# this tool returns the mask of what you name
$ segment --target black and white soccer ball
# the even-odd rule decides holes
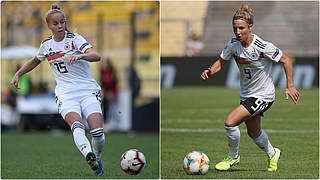
[[[131,149],[122,154],[120,161],[120,165],[123,171],[128,174],[134,175],[138,174],[142,171],[146,164],[146,160],[144,154],[140,151],[136,149]]]

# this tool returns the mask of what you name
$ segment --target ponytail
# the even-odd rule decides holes
[[[233,21],[235,20],[239,20],[239,19],[244,21],[247,22],[248,25],[253,24],[253,14],[252,9],[249,8],[247,4],[242,4],[239,10],[237,10],[233,17]]]

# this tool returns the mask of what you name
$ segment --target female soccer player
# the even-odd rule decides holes
[[[227,44],[223,50],[218,60],[213,63],[212,67],[207,69],[202,72],[201,77],[205,81],[214,74],[220,71],[225,64],[234,58],[240,71],[240,105],[233,110],[227,117],[225,123],[226,134],[228,140],[229,152],[226,158],[214,166],[218,170],[227,170],[240,162],[239,148],[240,138],[240,131],[238,125],[245,121],[248,134],[253,140],[268,156],[268,171],[277,171],[277,163],[280,156],[280,149],[272,147],[267,135],[260,126],[260,122],[264,112],[270,107],[275,99],[275,89],[271,75],[272,62],[279,62],[283,63],[287,81],[287,87],[285,90],[286,100],[289,96],[296,105],[300,93],[293,87],[293,71],[291,60],[279,49],[271,43],[263,40],[258,36],[251,33],[253,26],[253,17],[252,10],[246,5],[242,5],[240,9],[236,11],[233,17],[233,29],[235,36]]]
[[[93,62],[100,61],[100,56],[86,40],[81,35],[67,31],[66,17],[63,11],[56,5],[52,5],[45,17],[48,27],[52,32],[52,36],[42,42],[36,56],[25,63],[16,73],[11,83],[15,90],[19,90],[18,85],[19,77],[32,70],[43,61],[47,59],[54,73],[57,85],[55,89],[56,99],[59,112],[71,128],[73,135],[75,144],[87,161],[96,176],[104,176],[104,172],[101,160],[101,155],[105,142],[105,137],[103,131],[100,90],[102,89],[93,78],[89,68],[89,62]],[[93,153],[90,144],[85,135],[85,127],[82,122],[81,114],[83,114],[87,120],[92,138]]]

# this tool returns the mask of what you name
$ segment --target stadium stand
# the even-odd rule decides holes
[[[143,83],[140,95],[147,97],[159,97],[158,86],[154,84],[159,81],[159,77],[153,74],[159,71],[159,17],[158,2],[104,2],[86,1],[80,2],[66,1],[56,2],[67,15],[69,30],[76,32],[84,36],[101,54],[104,60],[107,57],[111,58],[119,74],[120,88],[128,88],[128,85],[124,82],[128,80],[127,70],[131,60],[130,44],[131,38],[131,31],[130,20],[132,12],[136,12],[140,15],[137,16],[135,26],[137,33],[148,34],[142,38],[137,38],[136,43],[136,68],[139,69],[138,73]],[[46,12],[54,2],[30,2],[26,1],[24,2],[2,2],[1,37],[1,42],[2,48],[9,46],[19,46],[28,45],[38,47],[43,39],[49,37],[51,33],[46,24],[44,18]],[[55,81],[51,72],[49,65],[46,63],[41,63],[39,68],[37,68],[30,74],[32,82],[36,84],[42,81],[48,82],[50,90],[54,90]],[[16,64],[23,64],[24,60],[2,60],[2,75],[15,71]],[[99,72],[100,66],[103,62],[91,64],[91,71],[95,79],[99,80]],[[8,87],[8,78],[4,75],[1,81],[3,87]]]
[[[204,1],[186,1],[182,2],[174,1],[162,1],[161,4],[161,56],[183,56],[185,55],[187,39],[189,35],[194,32],[202,36],[204,19],[206,15],[207,7],[208,2]]]
[[[253,32],[260,36],[265,40],[270,41],[283,50],[290,56],[318,56],[319,27],[318,14],[318,2],[289,2],[271,1],[265,2],[248,2],[249,7],[253,9],[254,13],[254,27]],[[205,45],[202,55],[206,56],[219,53],[229,39],[234,35],[232,31],[232,18],[235,11],[241,6],[241,2],[225,2],[213,1],[208,3],[208,11],[205,24],[203,38]]]
[[[225,47],[226,42],[234,35],[232,29],[232,19],[233,15],[243,2],[237,1],[179,2],[165,1],[161,3],[161,55],[166,57],[171,56],[186,56],[186,43],[189,35],[194,32],[201,36],[204,43],[204,48],[200,55],[203,56],[214,56],[220,54],[221,48]],[[301,2],[265,1],[247,1],[249,7],[253,9],[254,13],[254,27],[253,32],[260,36],[266,41],[270,41],[286,52],[290,56],[318,56],[319,26],[319,13],[318,11],[319,3],[315,1]]]

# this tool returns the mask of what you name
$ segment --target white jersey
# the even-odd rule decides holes
[[[41,61],[47,59],[54,73],[55,78],[57,85],[55,91],[57,96],[68,93],[86,89],[87,90],[92,89],[101,90],[100,86],[97,83],[93,78],[90,71],[90,66],[88,61],[81,59],[71,65],[67,65],[68,58],[72,55],[76,55],[84,53],[87,49],[93,47],[80,35],[75,33],[65,32],[65,37],[62,41],[56,42],[52,36],[42,42],[40,47],[38,51],[37,58]]]
[[[273,62],[278,62],[282,56],[282,51],[272,44],[261,39],[257,35],[253,34],[254,38],[251,44],[246,48],[241,45],[240,41],[233,37],[227,44],[220,56],[222,59],[227,60],[235,59],[239,69],[240,73],[240,99],[244,100],[249,97],[253,97],[260,98],[265,101],[269,102],[274,101],[275,97],[275,88],[273,83],[271,74],[272,66]]]

